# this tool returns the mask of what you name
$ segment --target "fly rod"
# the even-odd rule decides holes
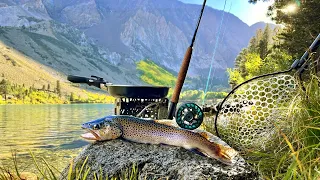
[[[178,104],[180,94],[186,77],[190,62],[192,54],[193,48],[197,33],[200,23],[204,9],[206,4],[206,0],[204,0],[200,14],[195,31],[190,45],[187,49],[181,66],[180,69],[177,79],[174,91],[172,96],[168,114],[168,119],[173,119],[174,114],[176,110],[177,102]]]

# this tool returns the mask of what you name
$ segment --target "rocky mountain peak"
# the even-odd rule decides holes
[[[49,17],[48,13],[42,1],[43,0],[21,0],[20,3],[25,10],[29,12],[33,12],[35,13],[42,14],[47,17]]]
[[[28,26],[42,22],[52,20],[58,23],[66,24],[81,31],[98,45],[104,57],[111,63],[128,68],[132,71],[136,68],[135,63],[143,59],[150,59],[156,63],[176,72],[179,70],[184,54],[191,41],[201,8],[201,5],[185,4],[177,0],[67,0],[0,0],[0,26]],[[258,28],[263,28],[265,24],[259,23],[250,27],[232,14],[224,12],[225,20],[222,27],[221,37],[217,43],[217,32],[223,12],[206,6],[198,33],[190,66],[188,73],[189,76],[198,77],[207,77],[211,62],[214,61],[213,67],[215,74],[211,75],[215,78],[222,79],[227,84],[226,68],[233,67],[234,61],[236,57],[242,48],[246,47],[250,39]],[[215,56],[213,58],[213,50],[216,44],[218,45]]]
[[[21,0],[17,1],[7,0],[4,0],[0,1],[0,13],[0,26],[12,26],[16,27],[23,26],[29,26],[33,24],[35,24],[44,20],[49,20],[51,19],[47,12],[47,11],[44,5],[41,0]]]
[[[61,13],[61,15],[62,21],[79,28],[88,28],[101,22],[102,17],[101,16],[98,10],[98,8],[94,0],[88,0],[88,1],[73,5],[68,6],[63,9]]]

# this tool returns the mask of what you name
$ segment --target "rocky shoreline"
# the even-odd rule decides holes
[[[138,179],[211,179],[260,179],[258,173],[254,171],[252,167],[246,163],[242,157],[237,156],[237,162],[231,166],[226,165],[216,160],[205,157],[180,147],[161,145],[153,145],[130,142],[119,139],[102,142],[97,142],[87,145],[77,157],[73,160],[73,166],[81,167],[87,157],[86,165],[91,168],[87,175],[88,179],[93,178],[94,173],[103,175],[105,180],[105,176],[112,177],[120,177],[121,172],[131,168],[135,165],[137,165],[138,175]],[[69,165],[64,169],[60,178],[65,180],[68,175],[68,172],[70,168]]]

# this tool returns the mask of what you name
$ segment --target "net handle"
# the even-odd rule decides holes
[[[292,65],[291,68],[296,69],[300,69],[306,67],[306,63],[305,63],[309,57],[311,53],[315,52],[319,47],[320,45],[320,33],[319,33],[315,40],[313,42],[310,46],[305,52],[300,59],[295,61]]]

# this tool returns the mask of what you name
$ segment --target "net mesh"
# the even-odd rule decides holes
[[[275,123],[281,121],[281,119],[285,119],[288,111],[288,104],[295,95],[297,84],[294,76],[287,74],[278,74],[278,75],[259,78],[241,86],[234,93],[230,95],[222,105],[222,107],[217,117],[217,129],[221,138],[233,147],[239,150],[246,150],[250,149],[259,150],[265,150],[272,145],[273,140],[277,137],[277,131],[275,128]]]

